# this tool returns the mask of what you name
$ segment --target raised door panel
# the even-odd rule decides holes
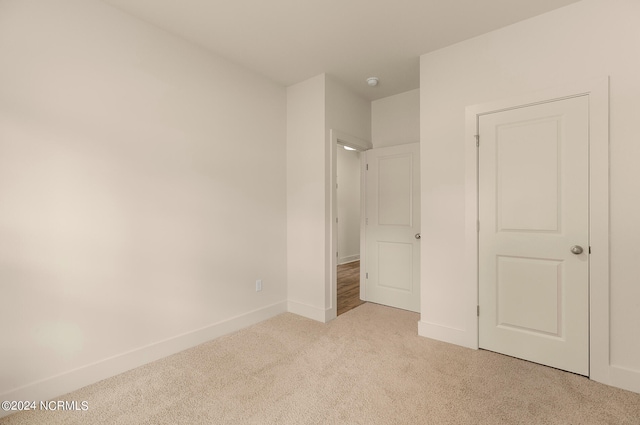
[[[559,176],[561,172],[559,159],[560,141],[559,135],[560,127],[560,117],[550,117],[540,120],[512,123],[497,127],[496,166],[497,178],[496,180],[498,231],[557,231],[559,223]]]
[[[413,206],[413,190],[412,167],[413,158],[411,154],[406,154],[397,156],[383,157],[379,158],[377,163],[378,171],[378,225],[411,226],[413,217],[412,204]]]

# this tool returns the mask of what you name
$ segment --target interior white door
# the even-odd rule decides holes
[[[584,375],[589,375],[589,198],[589,148],[588,95],[483,115],[479,120],[479,342],[482,348]]]
[[[420,184],[419,165],[419,143],[374,149],[366,151],[366,160],[367,164],[365,197],[366,201],[365,221],[366,229],[365,300],[412,311],[419,312],[420,306]]]

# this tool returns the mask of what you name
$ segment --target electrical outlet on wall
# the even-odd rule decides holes
[[[258,292],[262,291],[262,281],[263,280],[259,279],[257,280],[256,281],[256,292]]]

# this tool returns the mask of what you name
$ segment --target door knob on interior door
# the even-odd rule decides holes
[[[570,249],[573,254],[578,255],[582,253],[583,252],[583,248],[582,247],[578,245],[575,245],[570,248]]]
[[[419,233],[415,234],[415,238],[419,240],[420,238],[421,240],[421,235],[422,234]]]

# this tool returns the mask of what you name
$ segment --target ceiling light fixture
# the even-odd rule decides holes
[[[345,145],[343,146],[345,150],[351,151],[355,151],[356,149]]]
[[[379,78],[377,77],[370,77],[366,80],[368,85],[372,87],[377,86],[379,82]]]

